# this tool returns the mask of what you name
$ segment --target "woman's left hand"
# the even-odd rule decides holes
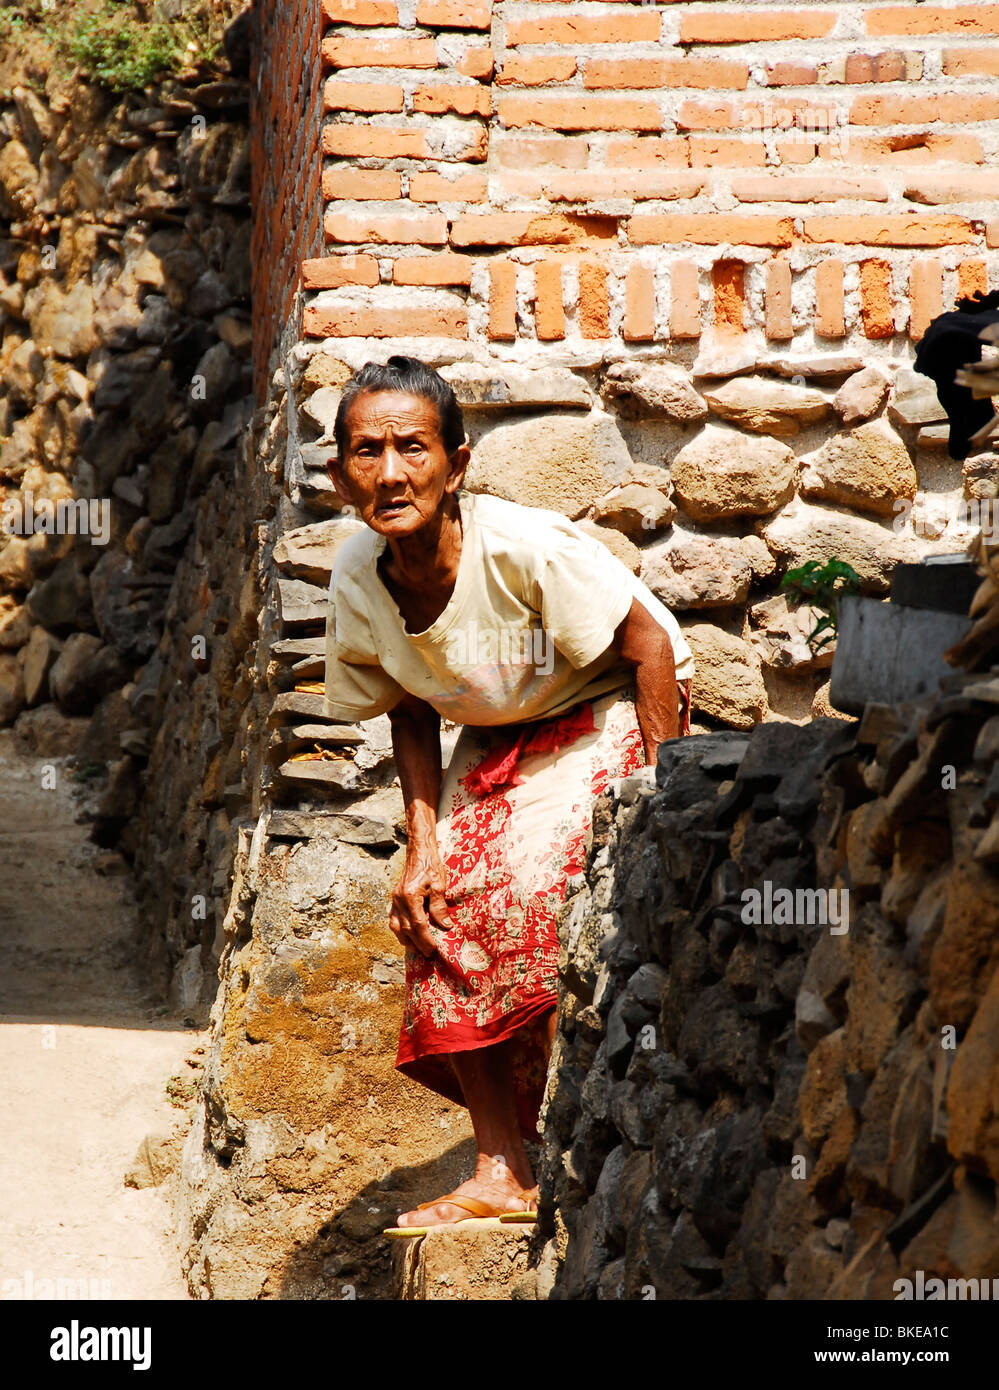
[[[393,891],[389,923],[391,929],[400,941],[428,957],[435,952],[434,929],[449,930],[453,927],[446,901],[446,870],[441,860],[435,840],[422,839],[415,841],[411,839],[402,875]]]
[[[674,653],[668,634],[636,597],[628,614],[616,630],[612,645],[622,658],[635,665],[636,713],[645,746],[647,765],[656,764],[659,743],[679,736],[679,693],[676,679]]]

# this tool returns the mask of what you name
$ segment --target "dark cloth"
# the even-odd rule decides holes
[[[935,381],[939,402],[948,416],[949,428],[948,452],[955,460],[964,460],[971,452],[970,436],[990,422],[995,412],[990,399],[976,399],[969,388],[955,385],[954,378],[959,368],[982,359],[983,342],[978,336],[983,327],[999,322],[999,308],[971,312],[960,309],[943,313],[932,320],[917,348],[914,364],[915,370]]]

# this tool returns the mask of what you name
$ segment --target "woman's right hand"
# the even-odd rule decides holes
[[[447,876],[435,839],[410,840],[402,874],[392,893],[392,905],[389,917],[389,926],[400,942],[413,948],[426,957],[432,956],[436,948],[433,936],[433,927],[448,931],[453,927],[445,899]]]

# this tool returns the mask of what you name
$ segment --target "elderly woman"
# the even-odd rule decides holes
[[[350,538],[337,553],[330,589],[325,696],[330,717],[355,720],[388,713],[409,834],[405,865],[393,893],[389,925],[406,950],[406,1006],[396,1065],[407,1077],[468,1108],[479,1154],[475,1174],[455,1190],[398,1217],[398,1234],[472,1218],[532,1219],[537,1190],[522,1140],[534,1136],[555,1024],[557,944],[555,921],[570,879],[581,872],[593,801],[613,779],[655,761],[659,743],[688,730],[692,658],[675,619],[608,549],[556,513],[459,490],[470,455],[460,408],[450,386],[432,368],[413,358],[392,355],[386,364],[368,363],[345,384],[334,425],[339,457],[329,463],[335,488],[370,528]],[[442,782],[441,717],[464,726]]]

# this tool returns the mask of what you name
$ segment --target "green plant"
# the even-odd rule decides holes
[[[861,578],[847,562],[832,558],[821,564],[815,559],[787,572],[781,580],[780,589],[789,593],[796,605],[806,602],[813,607],[823,612],[806,639],[813,656],[836,638],[838,631],[838,603],[843,594],[858,593],[862,584]]]
[[[105,0],[103,8],[78,20],[66,36],[55,36],[66,55],[95,81],[115,92],[141,89],[157,79],[197,63],[210,63],[218,54],[220,45],[211,36],[209,23],[201,17],[182,20],[143,22],[130,13],[128,7],[113,0]]]
[[[174,1075],[167,1081],[165,1089],[170,1104],[177,1108],[183,1108],[197,1096],[200,1078],[186,1078],[180,1075]]]
[[[75,768],[71,774],[73,780],[79,782],[89,781],[107,775],[107,766],[104,762],[88,761]]]

